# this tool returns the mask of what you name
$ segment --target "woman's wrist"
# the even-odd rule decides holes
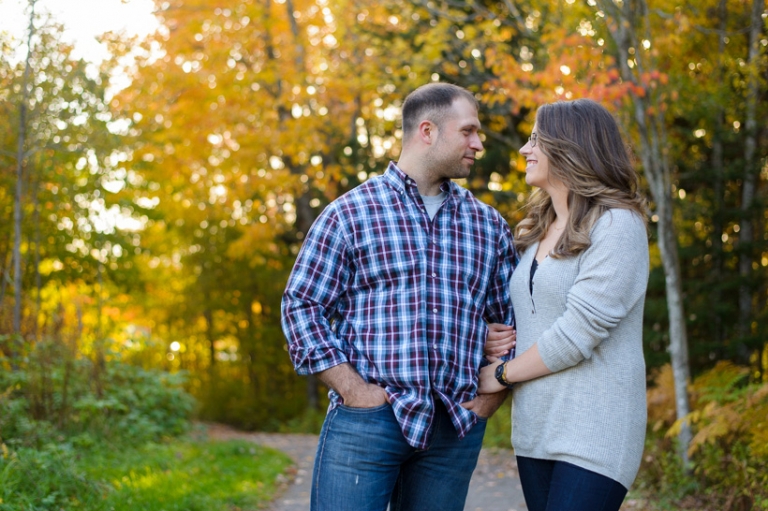
[[[499,364],[496,368],[495,373],[495,377],[499,384],[500,384],[506,388],[509,389],[513,388],[515,382],[510,382],[507,377],[506,373],[508,361],[504,361]]]

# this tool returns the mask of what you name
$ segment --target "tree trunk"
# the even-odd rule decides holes
[[[741,217],[739,235],[739,273],[740,277],[739,294],[739,308],[738,331],[739,336],[738,355],[741,363],[749,364],[750,353],[748,339],[752,332],[751,328],[753,299],[752,284],[753,245],[754,239],[753,220],[757,178],[759,167],[755,158],[757,143],[757,109],[759,97],[759,79],[757,69],[760,56],[759,42],[762,35],[764,0],[754,0],[753,5],[749,38],[748,65],[748,88],[746,102],[744,165],[741,202]]]
[[[676,412],[678,421],[686,418],[690,411],[687,386],[690,380],[687,334],[683,301],[682,282],[676,234],[673,219],[673,190],[666,150],[669,145],[664,124],[663,110],[656,105],[652,94],[638,95],[633,92],[632,96],[634,109],[633,114],[638,126],[641,162],[656,206],[658,241],[665,277],[667,302],[669,318],[669,350],[674,377]],[[597,3],[605,13],[610,33],[616,44],[617,60],[623,80],[632,84],[637,88],[642,86],[638,76],[647,70],[640,51],[630,54],[630,48],[640,48],[638,36],[643,22],[647,23],[648,10],[645,0],[635,2],[624,2],[619,6],[612,1],[602,1]],[[683,421],[679,436],[679,455],[684,466],[688,467],[688,450],[692,437],[689,425]],[[632,69],[627,62],[633,58],[636,65]],[[646,34],[643,38],[650,40],[650,35]],[[658,112],[655,116],[646,112]]]
[[[724,226],[724,160],[723,155],[724,147],[723,136],[725,128],[725,114],[722,106],[718,106],[714,119],[715,130],[713,135],[712,148],[712,167],[713,213],[711,241],[712,264],[711,281],[711,310],[717,312],[722,301],[723,244],[722,237]],[[727,0],[720,0],[718,11],[719,24],[718,29],[718,55],[724,55],[727,24]],[[713,315],[713,334],[715,345],[721,346],[725,338],[722,315],[719,311]],[[721,62],[718,68],[721,79],[725,79],[725,69]]]
[[[0,284],[0,307],[4,302],[5,294],[6,292],[7,284],[11,282],[10,277],[10,271],[13,260],[13,251],[9,250],[3,254],[1,263],[2,267],[0,270],[2,273],[0,276],[1,281]]]
[[[40,260],[41,256],[40,249],[41,239],[40,226],[40,209],[38,191],[39,183],[36,182],[34,196],[34,219],[35,231],[34,242],[35,246],[34,261],[34,273],[36,292],[36,303],[33,321],[33,336],[36,342],[40,340],[39,329],[39,320],[41,309],[41,293],[42,283],[40,271]]]
[[[206,335],[209,346],[209,353],[210,363],[209,367],[212,378],[213,376],[213,370],[216,364],[216,353],[215,342],[213,332],[213,314],[211,309],[208,305],[203,312],[206,323]]]
[[[296,214],[296,226],[301,237],[305,236],[314,220],[314,214],[312,209],[309,205],[311,198],[306,191],[295,198]],[[305,53],[300,41],[298,26],[293,15],[294,8],[292,0],[285,0],[285,11],[290,24],[291,30],[294,40],[294,47],[295,55],[294,60],[295,70],[303,74],[305,66]],[[311,374],[306,377],[306,393],[308,408],[312,410],[319,410],[318,385],[317,377]],[[277,60],[272,43],[270,31],[265,29],[264,34],[265,47],[269,60]],[[279,120],[281,124],[287,121],[292,113],[278,102],[278,110]],[[278,77],[273,95],[276,100],[280,98],[284,84],[282,79]],[[285,162],[290,172],[295,175],[302,174],[304,169],[289,162]],[[271,0],[267,0],[266,18],[271,7]],[[299,81],[299,76],[294,75],[294,80]]]
[[[93,373],[94,380],[97,396],[102,399],[104,387],[103,382],[106,369],[105,350],[105,345],[103,329],[103,264],[99,259],[97,270],[97,286],[98,290],[96,298],[97,316],[94,347],[95,351]],[[103,253],[100,248],[99,253],[99,258],[103,257]],[[81,315],[77,321],[82,322]],[[99,242],[99,247],[103,244]],[[77,314],[82,314],[79,310]]]
[[[22,284],[21,261],[21,245],[23,213],[22,209],[23,195],[23,174],[25,154],[27,119],[27,106],[29,94],[29,85],[31,68],[32,42],[34,31],[34,11],[36,0],[30,0],[29,22],[27,38],[27,52],[25,60],[25,67],[22,84],[22,96],[20,104],[19,125],[16,160],[16,183],[14,201],[14,237],[13,260],[14,286],[14,304],[12,326],[14,333],[21,334],[21,298]]]

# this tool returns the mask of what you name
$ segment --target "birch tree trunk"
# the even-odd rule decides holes
[[[640,158],[656,209],[654,214],[657,225],[658,241],[665,277],[669,324],[669,350],[674,377],[676,415],[678,420],[687,417],[690,411],[687,386],[690,380],[690,372],[680,264],[673,218],[673,184],[666,149],[669,145],[664,124],[663,112],[653,94],[640,95],[633,92],[633,116],[637,124],[640,146]],[[622,79],[638,88],[643,87],[638,77],[649,70],[639,43],[641,36],[652,43],[648,22],[648,8],[645,0],[625,1],[618,5],[611,0],[602,0],[597,3],[605,14],[610,34],[616,45],[618,63]],[[683,420],[679,436],[679,455],[684,467],[688,466],[688,448],[692,437],[689,425]]]
[[[14,289],[14,306],[12,318],[12,326],[14,333],[20,334],[21,330],[21,300],[22,284],[21,261],[21,246],[23,213],[22,209],[23,195],[23,181],[25,154],[27,119],[27,107],[29,95],[29,85],[31,68],[32,46],[32,41],[34,33],[34,12],[36,0],[31,0],[29,4],[30,8],[27,41],[27,52],[25,60],[25,67],[22,84],[22,97],[20,102],[19,125],[16,160],[16,183],[14,201],[14,236],[13,259]]]

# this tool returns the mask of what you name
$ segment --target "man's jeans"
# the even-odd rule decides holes
[[[471,475],[476,465],[487,421],[481,418],[464,439],[460,440],[443,404],[437,401],[429,448],[425,450],[415,449],[406,442],[390,405],[386,404],[370,409],[352,408],[341,405],[328,413],[321,432],[314,469],[311,498],[311,511],[385,511],[389,503],[391,511],[463,511]]]
[[[602,475],[563,461],[546,460],[517,456],[518,469],[527,506],[530,511],[618,511],[628,490],[619,483]]]

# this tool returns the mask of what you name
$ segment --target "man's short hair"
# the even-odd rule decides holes
[[[479,109],[478,101],[471,92],[459,86],[448,83],[437,82],[424,85],[416,89],[407,96],[404,102],[402,110],[402,118],[403,138],[408,139],[422,120],[427,119],[440,127],[446,113],[457,98],[464,98]]]

